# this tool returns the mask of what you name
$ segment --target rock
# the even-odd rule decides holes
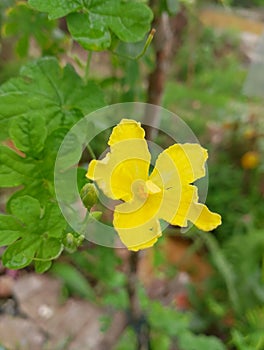
[[[60,345],[64,341],[66,341],[71,350],[84,349],[96,349],[96,345],[102,340],[102,334],[100,330],[100,317],[104,314],[101,309],[86,301],[77,299],[70,298],[62,305],[60,301],[60,293],[61,283],[53,278],[46,276],[40,276],[33,274],[28,274],[17,281],[14,287],[14,294],[19,304],[20,311],[33,321],[36,326],[47,334],[49,340],[46,345],[48,349],[54,349]]]
[[[45,338],[44,334],[40,331],[36,325],[29,320],[11,316],[7,315],[0,316],[0,334],[1,344],[5,347],[11,350],[17,350],[15,349],[23,350],[27,350],[31,349],[38,350],[43,350],[43,346],[45,342]]]
[[[2,275],[1,277],[0,275],[0,298],[6,298],[11,296],[12,295],[12,291],[14,283],[14,279],[10,276],[6,275]]]

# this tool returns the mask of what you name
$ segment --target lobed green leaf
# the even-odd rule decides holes
[[[45,12],[49,13],[49,17],[50,19],[54,19],[62,17],[72,12],[74,12],[82,8],[83,1],[81,0],[32,0],[28,0],[29,4],[34,8],[39,11]]]
[[[4,265],[8,268],[13,269],[19,269],[24,267],[30,264],[31,263],[38,248],[41,242],[40,240],[36,240],[35,236],[29,235],[28,236],[28,237],[19,240],[9,246],[5,251],[2,257],[2,261]]]
[[[25,182],[30,181],[33,177],[33,173],[35,166],[26,160],[21,157],[16,153],[12,150],[7,147],[0,145],[0,187],[11,187],[18,186],[25,183]]]
[[[92,82],[85,84],[75,71],[72,66],[68,65],[63,68],[61,68],[56,58],[46,57],[37,60],[26,65],[21,69],[19,77],[11,79],[0,87],[0,127],[9,123],[12,118],[22,116],[27,119],[37,118],[41,117],[45,119],[48,134],[59,127],[70,127],[84,115],[104,105],[102,91]]]
[[[121,40],[127,42],[134,42],[142,40],[150,28],[150,24],[153,17],[152,12],[149,7],[141,2],[137,1],[124,2],[120,0],[65,0],[59,0],[51,1],[43,0],[29,0],[29,4],[36,9],[40,11],[47,12],[52,19],[65,16],[67,15],[67,22],[69,30],[73,38],[81,44],[86,50],[104,50],[110,47],[111,43],[111,35],[110,31]]]
[[[111,44],[111,36],[110,32],[106,26],[105,20],[99,19],[87,13],[73,13],[67,16],[67,22],[68,28],[74,40],[76,40],[81,46],[87,50],[91,50],[95,51],[106,50]]]
[[[1,234],[0,245],[10,245],[4,253],[2,259],[5,266],[12,269],[17,269],[22,268],[28,265],[34,260],[37,272],[42,272],[51,266],[49,261],[58,257],[62,251],[63,247],[62,241],[63,239],[63,234],[66,224],[57,205],[49,202],[43,209],[38,200],[27,195],[25,196],[20,196],[11,200],[9,206],[11,215],[0,215],[0,228]]]
[[[21,226],[19,222],[12,217],[8,215],[0,215],[0,233],[1,231],[0,240],[0,246],[6,246],[11,244],[17,240],[20,236]]]
[[[13,199],[10,204],[10,210],[12,215],[17,218],[28,228],[34,228],[36,224],[40,218],[41,210],[39,201],[36,199],[27,195],[16,198],[14,199]]]
[[[27,117],[23,116],[13,119],[10,125],[9,129],[9,133],[11,138],[14,142],[16,147],[23,152],[30,155],[35,155],[42,151],[47,134],[45,118],[41,115],[37,117],[31,115],[31,116]]]

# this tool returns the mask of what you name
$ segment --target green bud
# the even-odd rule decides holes
[[[76,237],[71,233],[67,233],[65,239],[64,237],[63,242],[65,250],[71,253],[75,252],[80,245],[81,245],[84,239],[84,236],[82,235],[78,235],[80,236]]]
[[[89,183],[85,185],[84,185],[80,192],[80,196],[85,207],[89,210],[98,202],[98,191],[93,183]]]
[[[76,243],[78,247],[82,245],[84,238],[85,238],[84,235],[81,235],[77,238]]]

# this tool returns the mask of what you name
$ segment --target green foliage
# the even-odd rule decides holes
[[[263,290],[264,284],[262,276],[262,264],[264,245],[264,239],[263,230],[258,231],[251,231],[246,234],[238,236],[239,235],[234,236],[223,245],[223,253],[228,261],[232,264],[233,270],[235,270],[236,282],[239,286],[240,291],[238,299],[243,316],[247,310],[259,304],[260,306],[264,301],[264,292]]]
[[[264,347],[264,339],[263,332],[264,328],[263,311],[263,306],[251,309],[246,313],[246,319],[247,323],[240,323],[237,328],[234,328],[231,332],[231,343],[236,346],[238,350],[251,350],[255,349],[260,350]]]
[[[220,340],[212,336],[197,335],[191,332],[190,327],[190,314],[183,314],[171,308],[166,307],[158,302],[150,302],[147,309],[148,321],[151,327],[151,339],[153,348],[162,350],[168,349],[171,344],[176,343],[180,350],[202,350],[206,349],[209,350],[213,349],[218,350],[225,350],[226,348]]]
[[[0,3],[0,27],[2,27],[5,15],[4,15],[7,8],[10,7],[14,4],[15,0],[2,0]],[[1,38],[1,33],[0,36]]]
[[[211,70],[214,69],[218,70],[223,66],[228,67],[232,62],[238,64],[238,57],[237,48],[239,44],[239,38],[238,33],[230,31],[222,32],[218,33],[210,27],[201,27],[200,23],[194,19],[194,23],[191,21],[189,25],[192,32],[189,39],[185,41],[175,59],[178,68],[177,71],[177,75],[180,80],[190,80],[199,81],[200,77],[199,75],[204,74],[208,79],[216,77]],[[236,83],[229,78],[229,82]],[[198,74],[197,75],[193,80],[194,74]],[[227,78],[226,76],[221,79]]]
[[[181,337],[179,341],[180,349],[183,350],[212,350],[210,349],[219,350],[224,350],[227,348],[220,341],[218,338],[212,336],[210,337],[203,335],[198,336],[191,334],[186,334]]]
[[[101,0],[83,1],[75,0],[71,1],[63,0],[52,1],[38,0],[29,0],[29,4],[37,10],[49,13],[49,18],[53,19],[66,16],[69,30],[73,38],[87,50],[104,50],[110,47],[113,35],[115,35],[121,40],[127,42],[135,42],[141,40],[149,29],[152,18],[151,10],[145,5],[139,1],[128,2],[124,3],[119,0],[109,0],[105,1]]]
[[[95,299],[95,294],[91,286],[87,280],[75,267],[68,264],[56,262],[53,266],[51,270],[52,273],[56,276],[60,278],[65,284],[65,285],[71,292],[76,294],[84,298],[90,299]]]
[[[258,6],[262,7],[263,5],[263,0],[230,0],[230,1],[233,6],[244,7],[254,7]]]
[[[203,238],[210,252],[212,264],[217,272],[208,280],[205,286],[203,301],[197,299],[195,292],[191,293],[190,296],[198,317],[195,321],[196,324],[200,324],[201,329],[211,326],[215,327],[217,323],[220,330],[226,333],[230,332],[231,339],[238,349],[258,349],[258,344],[262,344],[262,336],[264,327],[263,318],[263,303],[264,299],[263,286],[263,230],[258,231],[250,231],[244,234],[235,235],[221,244],[221,249],[214,237],[201,233],[199,236]],[[228,327],[230,321],[234,328]]]
[[[128,327],[125,331],[120,338],[120,339],[114,349],[115,350],[135,350],[136,348],[136,338],[135,333],[134,333],[132,328]]]
[[[94,287],[97,292],[97,296],[101,298],[102,296],[102,303],[107,306],[118,309],[127,309],[128,301],[124,288],[126,281],[126,276],[121,272],[118,269],[121,263],[120,259],[116,256],[115,251],[111,249],[103,247],[92,247],[89,251],[89,253],[85,251],[75,253],[70,256],[74,264],[88,279],[95,284]]]
[[[192,41],[186,41],[176,59],[176,76],[180,81],[170,80],[167,84],[164,99],[165,106],[174,110],[190,124],[203,143],[209,150],[209,189],[206,201],[209,207],[222,215],[223,223],[212,235],[201,233],[198,239],[202,239],[209,252],[210,263],[214,268],[214,274],[202,284],[203,290],[202,299],[195,288],[190,290],[189,296],[193,305],[192,328],[197,331],[213,330],[230,337],[233,347],[240,350],[263,349],[263,324],[260,317],[263,303],[263,206],[259,205],[263,199],[262,189],[263,165],[262,159],[263,145],[262,112],[262,107],[256,105],[253,99],[249,103],[242,94],[246,72],[239,59],[235,47],[237,47],[236,39],[229,34],[215,35],[213,31],[206,29],[196,50],[194,50]],[[244,153],[253,149],[260,155],[261,162],[257,168],[249,171],[242,168],[240,159]],[[249,316],[255,309],[260,310],[254,312],[255,323],[250,322]],[[220,138],[216,143],[213,138],[215,136]],[[196,237],[198,232],[194,232],[192,237]]]
[[[48,130],[48,134],[59,127],[71,127],[75,122],[86,114],[103,105],[103,100],[102,93],[92,81],[84,84],[80,77],[77,75],[72,66],[68,65],[62,69],[56,59],[51,58],[42,58],[32,62],[22,67],[19,77],[11,79],[0,87],[0,108],[1,112],[0,119],[1,132],[0,136],[2,140],[7,136],[5,131],[7,126],[12,118],[22,115],[26,118],[36,118],[40,115],[45,118],[46,126]]]
[[[11,244],[3,256],[3,263],[10,268],[22,268],[34,261],[36,270],[41,273],[50,267],[50,260],[55,258],[61,253],[63,245],[65,222],[55,201],[53,178],[54,174],[54,165],[59,147],[68,129],[80,118],[86,113],[103,104],[102,93],[92,81],[85,85],[70,65],[62,69],[55,58],[42,58],[22,67],[20,77],[14,78],[2,85],[0,89],[1,120],[2,130],[1,136],[3,140],[10,136],[17,149],[22,153],[18,153],[5,146],[0,146],[0,182],[2,187],[12,187],[21,185],[24,187],[13,195],[7,205],[10,215],[1,217],[3,229],[5,233],[2,237],[1,245]],[[11,218],[17,219],[10,228],[11,233],[8,237],[7,225]]]
[[[33,157],[38,155],[44,148],[45,142],[47,135],[47,131],[45,118],[40,115],[38,118],[31,116],[27,117],[23,116],[13,119],[10,124],[9,130],[9,134],[15,145],[18,149],[28,155]]]
[[[89,65],[90,53],[85,68],[80,55],[76,60],[82,78],[71,65],[62,66],[60,61],[53,57],[43,57],[25,64],[18,75],[0,86],[0,141],[4,141],[0,146],[0,187],[13,187],[16,191],[7,202],[5,214],[0,213],[0,245],[7,247],[2,256],[3,263],[7,268],[18,269],[33,263],[36,271],[42,273],[51,267],[51,262],[59,256],[63,249],[72,255],[53,265],[52,272],[63,280],[69,292],[97,302],[111,310],[120,309],[126,313],[129,308],[129,299],[126,290],[127,277],[123,271],[124,260],[119,259],[114,250],[89,244],[68,226],[59,209],[54,190],[54,165],[59,147],[69,129],[86,114],[104,105],[105,101],[114,102],[143,100],[145,92],[144,75],[154,68],[152,50],[144,58],[144,66],[136,60],[127,59],[145,53],[144,39],[150,28],[152,13],[145,1],[99,0],[30,0],[26,3],[3,0],[0,4],[0,15],[1,27],[6,39],[15,40],[17,53],[25,58],[30,54],[32,39],[41,52],[41,56],[63,54],[68,63],[71,53],[65,51],[65,36],[59,28],[59,18],[65,17],[71,39],[76,40],[85,50],[98,51],[108,49],[111,53],[111,75],[98,82],[104,90],[104,95],[95,82],[90,79]],[[191,30],[175,61],[175,68],[169,78],[163,102],[166,107],[175,111],[188,122],[210,149],[210,187],[207,205],[222,215],[223,224],[214,235],[195,233],[209,252],[210,261],[216,272],[204,285],[200,295],[195,288],[190,296],[194,309],[184,314],[171,307],[166,307],[157,301],[150,301],[143,289],[140,300],[150,329],[151,347],[155,350],[167,350],[173,345],[182,350],[226,350],[222,342],[214,336],[204,336],[201,332],[230,336],[229,344],[239,350],[261,350],[263,346],[263,247],[263,208],[259,204],[262,198],[259,189],[253,184],[260,183],[261,167],[247,174],[241,167],[239,160],[242,154],[252,146],[252,138],[248,143],[243,137],[241,116],[247,108],[247,102],[241,93],[246,72],[237,53],[237,36],[232,33],[217,35],[213,30],[200,28],[196,31]],[[136,338],[135,329],[129,326],[116,346],[116,350],[131,350],[136,348]],[[224,136],[221,145],[213,144],[206,127],[212,119],[223,125]],[[185,1],[161,0],[158,5],[158,13],[164,11],[174,16]],[[107,130],[90,143],[98,156],[105,149]],[[79,192],[86,183],[85,176],[89,156],[84,155],[84,162],[78,170],[78,186]],[[224,120],[238,116],[233,133],[224,129]],[[74,134],[67,156],[73,159],[78,151]],[[158,269],[164,262],[161,249],[155,260]],[[175,268],[171,268],[167,274],[160,272],[159,277],[175,275]],[[101,212],[93,212],[86,220],[101,216]],[[260,142],[253,139],[254,147],[260,150]],[[255,134],[260,134],[261,127],[256,127]]]
[[[34,262],[37,272],[43,272],[51,266],[50,262],[60,254],[63,247],[69,252],[74,252],[82,243],[83,238],[68,228],[64,219],[61,215],[56,199],[54,187],[54,165],[59,147],[69,129],[79,120],[92,111],[104,106],[104,97],[101,91],[92,80],[87,81],[87,67],[84,79],[79,76],[71,65],[62,66],[55,57],[42,57],[24,65],[21,69],[19,75],[5,82],[0,88],[0,141],[5,141],[6,146],[0,145],[0,187],[18,187],[7,203],[7,215],[1,215],[2,245],[9,245],[3,256],[3,263],[10,268],[21,268]],[[152,18],[152,11],[143,2],[103,1],[97,0],[49,1],[29,0],[30,7],[24,2],[14,4],[11,0],[0,4],[3,9],[10,7],[3,18],[4,22],[2,30],[7,37],[13,36],[17,42],[17,52],[22,56],[28,56],[32,37],[40,48],[43,54],[55,55],[66,48],[61,47],[61,32],[55,19],[66,16],[67,23],[72,37],[89,50],[100,50],[112,47],[118,39],[125,42],[135,42],[143,39],[149,29]],[[81,168],[78,171],[78,185],[79,191],[85,184],[85,170]],[[73,136],[71,143],[72,147],[66,153],[71,160],[79,150],[75,148],[76,140]],[[102,213],[94,212],[88,219],[99,217]],[[59,272],[66,277],[65,268],[58,267]],[[117,275],[114,285],[122,283]],[[81,286],[83,296],[85,286]],[[69,273],[74,276],[73,269]],[[52,20],[48,20],[47,13]]]
[[[47,15],[30,9],[26,3],[18,3],[13,7],[8,9],[2,30],[4,37],[15,37],[16,41],[16,52],[21,57],[25,57],[28,55],[30,46],[30,39],[33,37],[41,50],[42,55],[55,55],[63,51],[63,46],[65,42],[65,35],[58,27],[58,23],[55,21],[49,21]]]
[[[34,165],[29,162],[18,155],[15,152],[4,146],[0,146],[0,175],[1,187],[14,187],[16,186],[30,184],[32,180]]]
[[[62,250],[61,234],[65,226],[65,222],[57,206],[51,203],[42,208],[38,200],[29,196],[21,196],[10,201],[10,215],[0,215],[0,226],[3,231],[3,235],[1,235],[1,245],[9,245],[2,256],[2,260],[5,266],[12,269],[16,269],[24,267],[30,264],[33,260],[37,262],[36,269],[38,272],[42,272],[49,267],[49,261],[58,257]]]

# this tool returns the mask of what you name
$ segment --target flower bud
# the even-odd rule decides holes
[[[89,210],[98,202],[98,191],[94,184],[90,183],[86,183],[88,184],[84,185],[80,192],[80,196],[85,207]]]
[[[81,246],[84,239],[84,236],[82,235],[78,235],[80,236],[76,237],[71,233],[67,233],[65,238],[63,240],[64,247],[67,252],[72,253],[76,251],[79,246]]]
[[[259,163],[259,155],[257,152],[253,151],[248,151],[242,156],[241,161],[242,167],[245,169],[253,169],[257,167]]]

